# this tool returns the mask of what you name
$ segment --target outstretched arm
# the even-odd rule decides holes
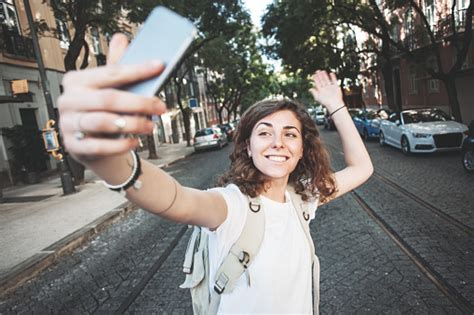
[[[118,138],[104,137],[104,134],[150,134],[153,130],[153,123],[146,117],[154,114],[158,115],[166,112],[166,106],[159,98],[141,96],[117,89],[117,87],[150,78],[162,72],[163,66],[157,61],[139,65],[115,65],[127,47],[127,38],[123,35],[115,35],[110,44],[109,60],[107,66],[66,73],[63,80],[64,92],[58,100],[60,115],[60,125],[65,147],[74,158],[89,168],[111,185],[118,185],[126,181],[132,173],[133,160],[130,151],[138,146],[137,138]],[[142,173],[139,179],[143,184],[139,190],[131,187],[126,190],[126,197],[144,209],[175,221],[203,226],[215,229],[226,219],[227,207],[224,199],[219,193],[202,191],[181,186],[170,176],[149,162],[142,161]]]
[[[327,109],[335,124],[341,139],[346,167],[334,174],[337,190],[334,199],[354,189],[362,184],[370,177],[373,172],[373,166],[370,157],[360,136],[359,135],[343,101],[342,92],[337,83],[337,79],[334,73],[329,74],[325,71],[317,71],[313,76],[313,88],[310,90],[315,100],[324,105]]]

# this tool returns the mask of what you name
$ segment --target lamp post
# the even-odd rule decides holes
[[[41,84],[43,91],[46,103],[49,118],[55,121],[57,121],[56,113],[55,113],[52,99],[49,87],[49,82],[47,78],[45,69],[39,44],[35,26],[32,14],[30,5],[29,0],[23,0],[24,4],[28,22],[31,32],[31,34],[35,56],[36,61],[38,65],[38,69],[40,76]],[[59,161],[59,167],[61,171],[61,182],[64,195],[70,194],[75,192],[75,188],[72,179],[71,173],[65,160],[62,155]]]

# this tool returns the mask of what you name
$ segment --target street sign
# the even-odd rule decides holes
[[[188,104],[190,108],[198,107],[198,102],[196,98],[192,98],[188,100]]]

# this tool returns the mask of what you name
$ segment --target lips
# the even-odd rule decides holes
[[[284,162],[288,160],[289,158],[285,156],[277,155],[266,155],[265,158],[271,160],[269,161],[278,162]]]

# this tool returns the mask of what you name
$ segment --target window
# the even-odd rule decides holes
[[[431,93],[435,93],[439,92],[439,80],[435,79],[428,79],[428,92]],[[436,58],[434,57],[430,57],[427,61],[427,67],[435,72],[438,72],[439,70]]]
[[[97,29],[98,28],[93,27],[92,29],[91,27],[92,51],[95,55],[101,54],[103,53],[102,48],[100,42],[100,35]]]
[[[418,84],[416,76],[416,68],[415,66],[411,66],[409,69],[409,91],[410,94],[417,94],[418,92]]]
[[[57,31],[59,37],[60,43],[60,47],[64,49],[68,49],[69,47],[70,41],[70,37],[68,29],[67,23],[62,20],[56,17],[56,21]]]
[[[424,13],[431,28],[433,31],[435,28],[435,18],[436,10],[435,1],[433,0],[425,0],[425,8]]]
[[[17,13],[16,14],[16,9],[13,0],[0,0],[0,24],[1,24],[7,27],[9,31],[13,31],[17,33],[18,34],[20,34],[20,30]]]
[[[414,31],[413,12],[411,8],[410,9],[406,11],[405,15],[404,30],[405,42],[409,49],[414,49],[415,44],[414,39]]]
[[[389,121],[395,123],[398,121],[396,120],[400,121],[400,113],[392,113],[389,117]]]
[[[457,28],[464,27],[466,21],[465,16],[466,18],[466,12],[469,5],[470,0],[457,0],[456,2],[456,6],[454,11],[456,26]]]

